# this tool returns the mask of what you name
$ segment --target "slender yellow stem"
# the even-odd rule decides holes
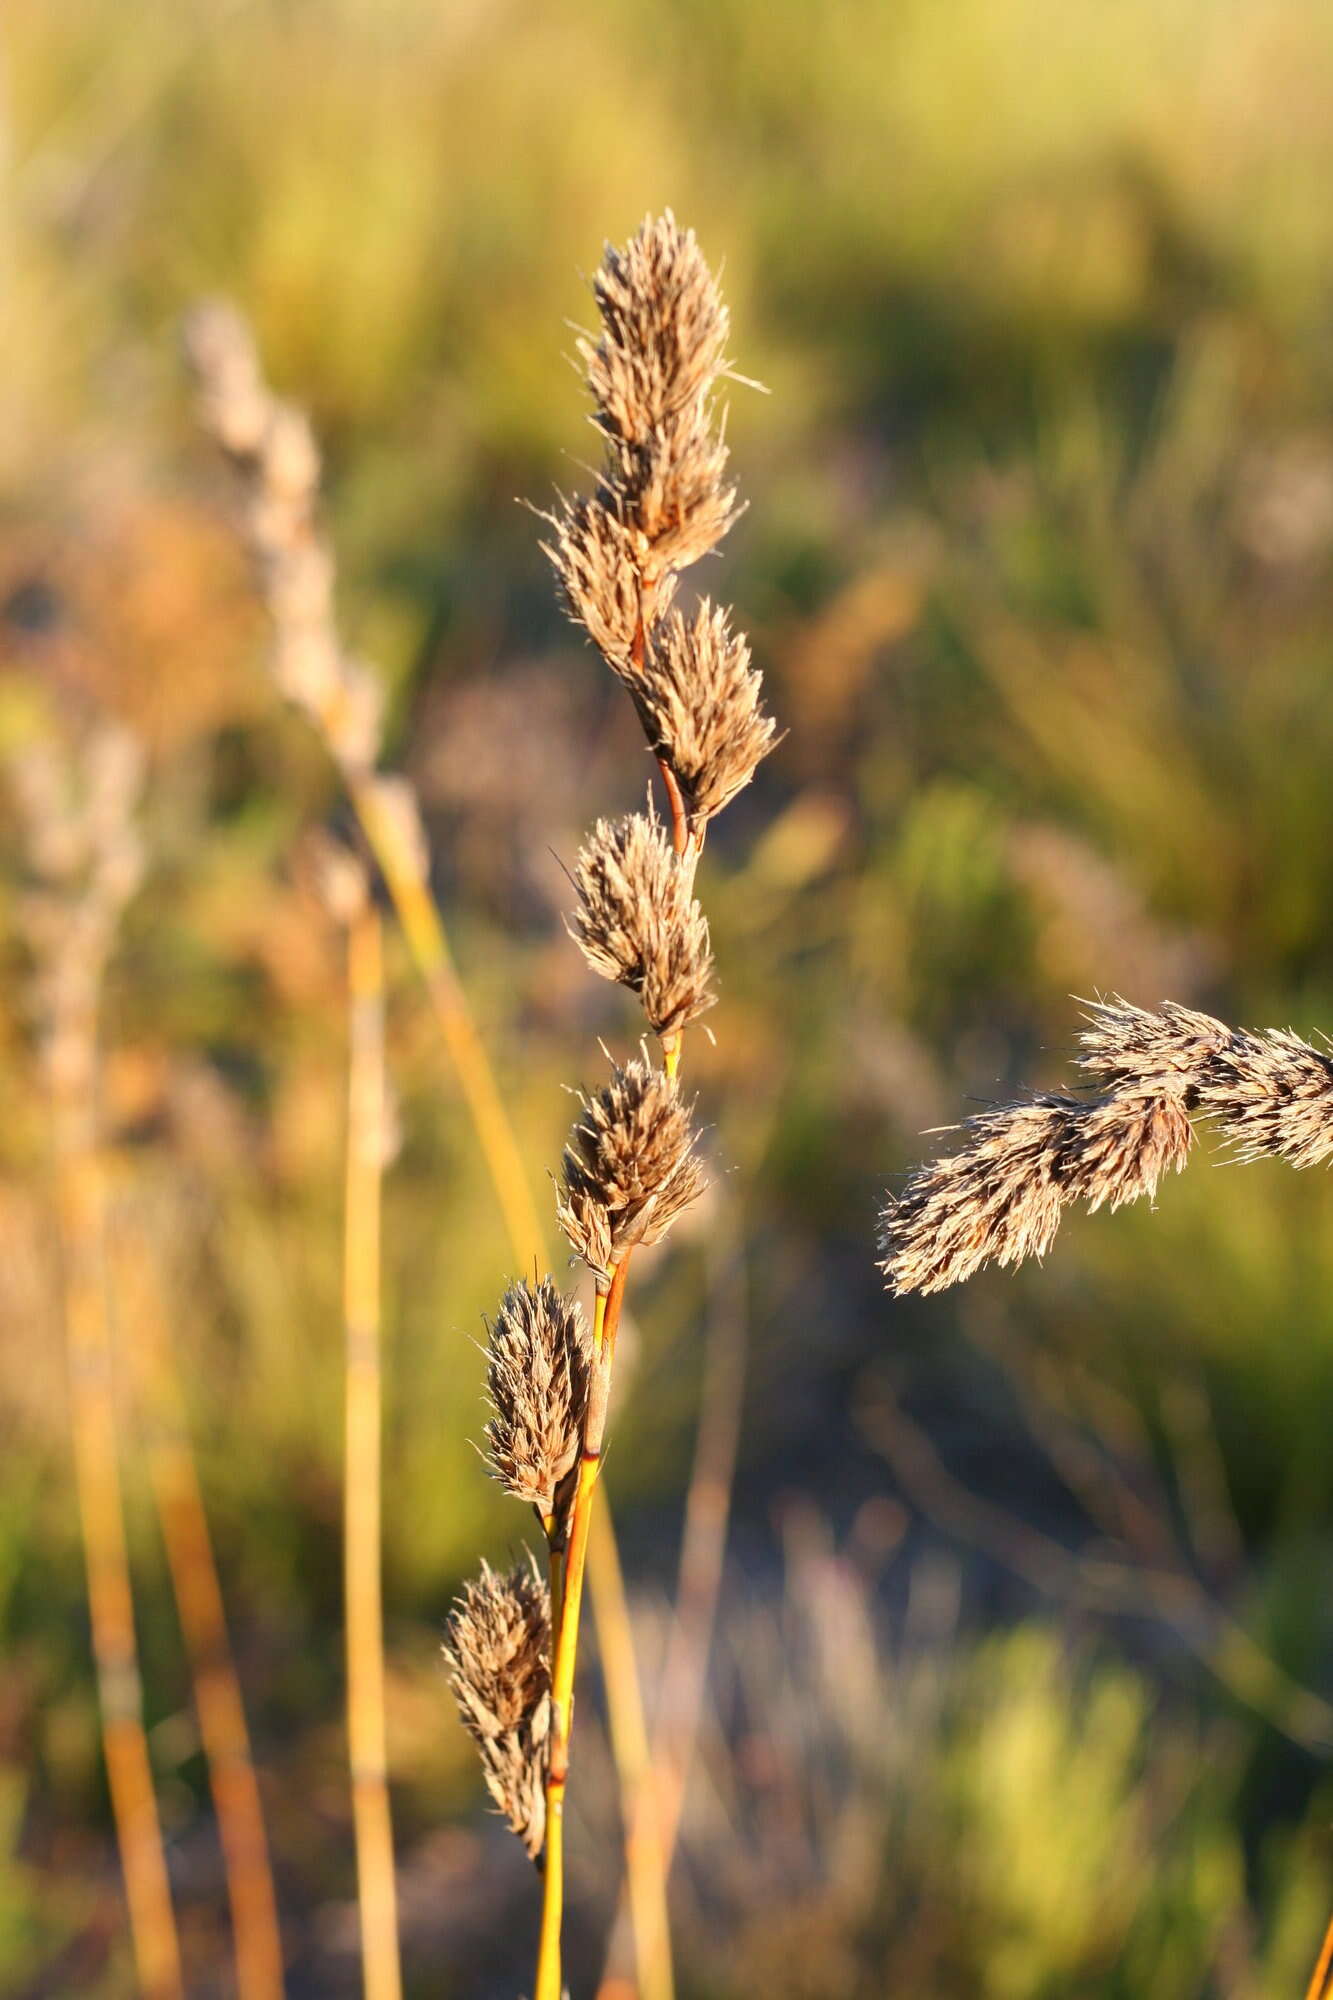
[[[1320,1954],[1306,1994],[1306,2000],[1325,2000],[1333,1986],[1333,1917],[1331,1917]]]
[[[365,2000],[401,2000],[401,1981],[393,1842],[387,1772],[382,1615],[381,1522],[382,1382],[380,1352],[381,1184],[385,1139],[382,943],[379,914],[368,897],[348,923],[349,1064],[345,1202],[344,1301],[346,1334],[345,1581],[349,1753],[351,1770]]]
[[[151,1270],[147,1248],[122,1211],[111,1235],[119,1318],[134,1331],[133,1352],[146,1424],[146,1457],[186,1650],[222,1849],[234,1940],[238,2000],[282,2000],[283,1957],[276,1898],[260,1797],[238,1678],[230,1647],[223,1598],[162,1297]]]
[[[520,1153],[496,1080],[456,971],[439,911],[412,855],[405,851],[396,822],[384,811],[373,781],[350,778],[351,798],[390,893],[413,958],[423,978],[461,1088],[496,1193],[518,1267],[525,1268],[542,1259],[543,1236]]]
[[[404,849],[396,824],[382,809],[372,782],[349,781],[354,806],[396,909],[409,950],[428,991],[475,1128],[519,1267],[549,1262],[517,1143],[484,1046],[477,1032],[453,963],[442,921],[412,855]],[[604,1655],[604,1679],[623,1814],[628,1829],[639,1789],[638,1776],[622,1767],[618,1746],[647,1738],[641,1688],[632,1646],[610,1647]],[[609,1509],[603,1509],[585,1552],[598,1630],[628,1632],[630,1619]],[[653,1934],[665,1936],[666,1886],[649,1841],[633,1857],[627,1849],[626,1864],[635,1884],[632,1904],[636,1933],[641,1914],[650,1911]],[[549,1849],[563,1840],[563,1782],[553,1803],[549,1796],[543,1926],[559,1925],[563,1883],[562,1853],[552,1862]],[[564,1587],[569,1559],[553,1551],[551,1569],[553,1618]],[[598,1327],[605,1300],[598,1299]]]
[[[141,1689],[119,1475],[111,1343],[103,1278],[104,1196],[93,1125],[93,1020],[65,1023],[51,1068],[73,1451],[99,1695],[104,1753],[125,1885],[138,1983],[145,2000],[180,2000],[183,1990],[179,1947],[142,1713]]]
[[[594,1496],[601,1467],[611,1369],[629,1259],[628,1253],[611,1272],[609,1288],[597,1292],[593,1325],[594,1375],[576,1487],[570,1507],[559,1616],[553,1642],[550,1763],[546,1789],[547,1819],[543,1882],[543,1905],[534,2000],[562,2000],[561,1935],[563,1908],[563,1820],[582,1596]]]

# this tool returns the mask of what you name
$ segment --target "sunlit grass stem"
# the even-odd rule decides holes
[[[280,2000],[284,1992],[283,1948],[267,1836],[240,1686],[230,1644],[223,1597],[185,1409],[169,1320],[147,1247],[124,1210],[118,1208],[111,1242],[118,1320],[133,1334],[132,1349],[146,1438],[146,1459],[191,1675],[193,1693],[223,1856],[234,1943],[238,2000]]]
[[[381,1180],[386,1147],[382,941],[380,918],[368,894],[363,894],[347,925],[349,1049],[345,1198],[344,1305],[346,1336],[345,1448],[345,1584],[349,1754],[351,1770],[364,1979],[367,2000],[400,2000],[401,1982],[393,1840],[387,1774],[381,1561],[382,1372],[381,1367]]]

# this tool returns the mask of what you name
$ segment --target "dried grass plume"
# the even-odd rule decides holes
[[[501,1576],[483,1562],[479,1577],[466,1584],[449,1615],[445,1657],[462,1720],[480,1750],[485,1782],[496,1804],[533,1859],[540,1855],[545,1833],[545,1783],[550,1729],[550,1599],[547,1585],[529,1561]]]

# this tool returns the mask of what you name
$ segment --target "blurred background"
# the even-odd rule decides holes
[[[531,513],[595,454],[571,350],[601,245],[669,202],[723,272],[738,368],[728,425],[747,513],[706,582],[749,632],[786,738],[711,842],[701,875],[723,998],[690,1051],[717,1180],[707,1209],[640,1268],[608,1470],[652,1710],[702,1409],[718,1466],[739,1395],[740,1443],[709,1677],[672,1896],[681,1995],[1284,2000],[1310,1976],[1332,1882],[1333,1199],[1326,1176],[1198,1156],[1158,1207],[1069,1221],[1047,1265],[896,1305],[873,1268],[881,1195],[975,1104],[1062,1076],[1083,994],[1174,997],[1251,1026],[1333,1026],[1333,14],[1316,0],[902,1],[435,6],[424,0],[8,0],[0,30],[0,831],[0,1991],[109,1999],[135,1990],[101,1752],[74,1487],[44,1037],[43,927],[19,805],[113,721],[143,754],[142,880],[111,940],[101,1015],[100,1107],[122,1464],[149,1739],[191,1994],[233,1993],[222,1862],[148,1462],[135,1347],[171,1344],[215,1545],[274,1855],[291,1995],[359,1992],[341,1616],[343,944],[298,861],[311,828],[352,824],[324,746],[274,692],[230,481],[196,425],[179,353],[179,316],[199,294],[227,293],[249,314],[274,383],[308,408],[323,444],[344,636],[385,690],[388,762],[417,786],[432,838],[433,883],[544,1209],[575,1086],[638,1032],[624,996],[588,977],[562,930],[567,867],[591,818],[641,801],[649,767],[629,704],[558,612]],[[445,1609],[481,1550],[504,1559],[523,1525],[481,1473],[482,1327],[513,1261],[428,1005],[388,924],[388,1053],[402,1143],[384,1184],[385,1540],[389,1747],[409,1991],[508,1997],[527,1980],[537,1895],[520,1848],[487,1813],[438,1660]],[[590,1647],[573,1798],[574,1991],[594,1991],[617,1892],[615,1795]]]

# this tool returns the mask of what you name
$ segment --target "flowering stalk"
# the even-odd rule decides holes
[[[467,1652],[468,1599],[451,1643],[456,1692],[481,1747],[491,1790],[543,1865],[543,1905],[534,2000],[562,2000],[563,1823],[582,1595],[622,1305],[632,1254],[657,1242],[706,1185],[692,1112],[677,1083],[684,1029],[712,1003],[709,931],[692,889],[708,822],[748,781],[775,736],[743,638],[732,632],[727,614],[704,601],[690,620],[670,608],[680,570],[714,548],[736,516],[735,491],[725,481],[727,450],[715,422],[714,391],[726,365],[727,314],[695,240],[668,215],[645,224],[624,250],[608,249],[593,285],[602,332],[579,343],[605,454],[595,495],[559,504],[547,547],[570,615],[585,628],[632,697],[667,787],[671,832],[650,812],[597,823],[576,862],[571,933],[593,970],[635,992],[663,1054],[660,1068],[644,1052],[584,1099],[563,1156],[556,1214],[570,1245],[594,1278],[593,1326],[549,1284],[510,1288],[491,1334],[492,1466],[509,1491],[533,1505],[547,1537],[552,1581],[540,1608],[551,1637],[539,1732],[515,1699],[505,1761],[497,1767],[492,1736],[476,1725],[488,1662]],[[640,1990],[652,2000],[670,2000],[672,1989],[662,1859],[647,1785],[630,1804],[629,1884],[638,1935],[659,1948],[640,1951]],[[532,1801],[538,1779],[544,1796],[540,1837]],[[527,1744],[531,1761],[516,1770],[513,1745]]]
[[[23,910],[37,969],[36,1001],[50,1096],[62,1265],[73,1452],[107,1774],[123,1872],[138,1983],[147,2000],[180,2000],[183,1990],[179,1945],[142,1714],[142,1696],[121,1491],[112,1349],[104,1276],[105,1188],[97,1129],[97,1020],[102,976],[122,912],[138,884],[143,858],[131,818],[141,782],[141,758],[130,736],[109,726],[92,737],[83,760],[84,799],[69,797],[68,776],[35,749],[15,765],[14,776],[36,886]]]
[[[1280,1158],[1299,1168],[1333,1157],[1333,1056],[1286,1030],[1252,1034],[1170,1001],[1155,1013],[1116,1000],[1091,1006],[1081,1035],[1079,1066],[1098,1080],[1100,1094],[1084,1098],[1049,1093],[985,1111],[965,1123],[966,1144],[916,1170],[900,1195],[888,1197],[882,1216],[882,1266],[890,1291],[931,1293],[964,1281],[990,1260],[1007,1267],[1051,1248],[1065,1207],[1082,1199],[1092,1211],[1154,1196],[1161,1177],[1185,1167],[1193,1140],[1192,1118],[1212,1122],[1229,1143],[1232,1159]]]
[[[344,1557],[348,1745],[356,1850],[362,1962],[366,2000],[401,2000],[402,1991],[391,1809],[387,1778],[381,1548],[382,1385],[380,1308],[382,1175],[394,1144],[385,1080],[382,924],[361,859],[331,839],[314,852],[314,874],[327,909],[345,933],[348,1018],[348,1076],[345,1163],[343,1284],[345,1335]]]

